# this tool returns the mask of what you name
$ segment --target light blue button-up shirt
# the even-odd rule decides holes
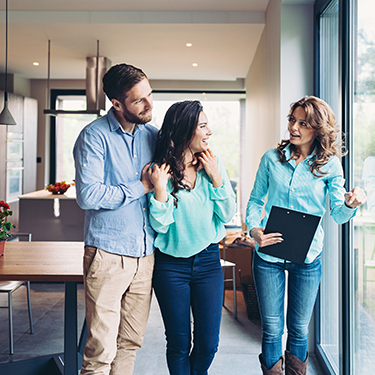
[[[135,126],[134,134],[125,132],[115,117],[113,107],[108,114],[92,122],[83,129],[78,137],[73,150],[76,172],[76,182],[77,202],[82,209],[86,210],[85,217],[85,245],[94,246],[111,253],[135,257],[139,257],[150,254],[154,251],[153,243],[155,234],[149,223],[148,216],[148,203],[141,180],[141,172],[145,164],[152,161],[158,129],[148,124]]]
[[[315,177],[310,171],[308,162],[313,158],[313,153],[297,165],[294,158],[285,163],[280,163],[277,149],[271,149],[264,154],[261,160],[252,192],[247,207],[246,220],[249,230],[258,227],[265,227],[272,205],[291,209],[322,217],[325,213],[325,201],[327,193],[330,201],[332,218],[339,224],[343,224],[355,216],[357,209],[352,209],[346,206],[344,196],[345,192],[342,165],[337,157],[331,157],[328,163],[320,169],[329,173],[321,177]],[[305,263],[310,263],[322,252],[324,233],[320,222],[307,255]],[[266,261],[275,262],[283,260],[258,252],[259,256]],[[290,144],[283,151],[287,160],[291,158]],[[265,216],[261,220],[262,209],[265,204]],[[258,243],[256,249],[260,249]],[[266,202],[267,192],[268,197]]]

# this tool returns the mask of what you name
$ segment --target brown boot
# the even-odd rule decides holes
[[[286,349],[285,354],[285,375],[304,375],[306,374],[308,358],[308,354],[307,352],[306,360],[303,362],[295,356],[288,351]]]
[[[283,375],[284,371],[284,356],[281,356],[278,362],[274,364],[274,366],[270,369],[268,370],[264,365],[262,359],[262,354],[259,355],[259,359],[261,366],[261,370],[262,368],[263,375]]]

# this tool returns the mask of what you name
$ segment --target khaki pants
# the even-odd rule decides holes
[[[86,318],[88,330],[88,336],[85,347],[81,375],[95,374],[106,375],[131,375],[133,372],[136,350],[141,347],[149,314],[151,297],[151,288],[154,259],[154,254],[146,257],[136,258],[112,254],[91,246],[86,246],[84,257],[84,278],[86,302]]]

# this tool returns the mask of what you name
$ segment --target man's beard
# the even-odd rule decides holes
[[[129,123],[140,124],[145,124],[152,120],[152,112],[150,111],[145,115],[139,114],[141,115],[136,115],[132,113],[127,110],[126,106],[124,106],[123,117],[124,115],[125,120],[129,122]]]

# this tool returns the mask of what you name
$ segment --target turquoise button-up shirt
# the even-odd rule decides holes
[[[85,245],[93,246],[114,254],[139,257],[151,254],[154,250],[153,244],[155,233],[150,225],[148,217],[148,203],[141,180],[141,172],[145,164],[152,161],[158,130],[149,124],[135,125],[134,135],[124,131],[114,115],[112,107],[108,114],[94,121],[83,129],[78,137],[73,150],[76,172],[76,184],[77,202],[82,209],[86,210],[85,217]]]
[[[163,203],[156,200],[153,193],[149,193],[150,217],[150,221],[152,226],[157,233],[154,245],[162,252],[175,257],[187,258],[196,254],[206,248],[212,243],[218,243],[226,234],[224,224],[231,220],[236,210],[235,196],[224,166],[218,158],[219,171],[223,181],[222,187],[214,188],[209,178],[204,169],[197,171],[197,176],[194,188],[189,191],[185,190],[179,190],[176,195],[179,199],[177,208],[175,207],[173,198],[170,193],[173,190],[170,181],[167,185],[168,201]]]
[[[313,153],[297,165],[294,158],[285,163],[280,163],[277,149],[271,149],[264,154],[261,160],[252,192],[247,206],[246,221],[250,232],[254,227],[265,227],[271,208],[274,205],[323,217],[326,210],[325,205],[327,193],[329,198],[332,218],[339,224],[343,224],[355,216],[357,209],[350,208],[345,205],[343,172],[340,160],[336,157],[332,157],[327,164],[320,169],[329,173],[321,177],[315,177],[310,171],[308,162],[313,158]],[[324,231],[320,222],[307,255],[305,263],[311,263],[321,252],[323,247]],[[275,262],[284,260],[258,252],[259,256],[266,261]],[[283,151],[287,160],[291,157],[290,144]],[[265,206],[265,217],[261,218],[263,206]],[[258,243],[256,249],[260,249]]]

